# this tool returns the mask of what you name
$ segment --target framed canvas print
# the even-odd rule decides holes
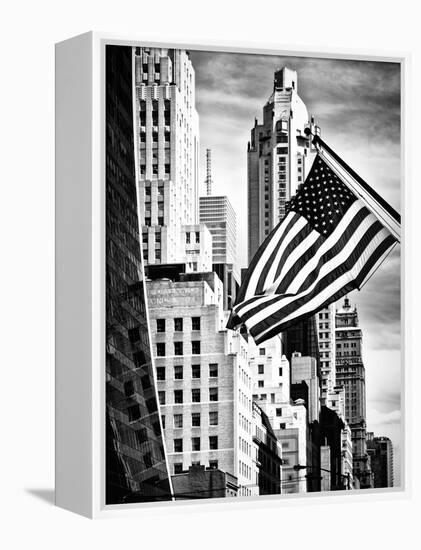
[[[130,508],[199,504],[226,506],[249,501],[282,504],[296,497],[346,498],[405,492],[404,382],[401,274],[402,270],[403,152],[406,57],[237,46],[155,43],[88,33],[56,45],[56,210],[57,214],[56,477],[56,504],[94,518]]]

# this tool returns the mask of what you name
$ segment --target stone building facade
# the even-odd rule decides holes
[[[198,116],[195,106],[195,73],[186,50],[138,47],[134,51],[135,85],[136,86],[135,139],[137,162],[138,199],[145,264],[164,264],[178,262],[183,256],[184,250],[181,231],[183,225],[197,224],[199,220],[198,204],[199,144]]]
[[[254,486],[255,472],[253,460],[252,421],[252,389],[251,374],[248,362],[248,345],[242,334],[225,330],[226,316],[223,311],[222,294],[222,283],[214,273],[183,275],[180,281],[149,281],[147,286],[150,321],[152,329],[159,401],[171,474],[177,474],[188,469],[192,465],[201,465],[227,472],[238,479],[238,496],[250,496],[258,493],[258,488]]]

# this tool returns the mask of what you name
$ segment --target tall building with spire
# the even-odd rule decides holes
[[[319,129],[314,123],[313,117],[309,117],[306,106],[298,94],[298,81],[296,72],[285,67],[275,71],[273,91],[263,109],[263,121],[260,125],[256,119],[251,132],[251,139],[248,145],[248,257],[250,262],[258,248],[270,231],[285,214],[285,204],[296,191],[299,184],[303,182],[312,165],[316,151],[303,131],[307,127],[311,127],[313,133],[320,133]]]
[[[240,281],[240,277],[237,264],[237,250],[236,215],[234,210],[228,197],[224,195],[212,195],[211,150],[207,148],[206,153],[206,177],[205,181],[206,195],[199,198],[199,221],[209,229],[212,237],[212,269],[216,273],[223,283],[224,293],[224,309],[228,310],[235,300],[237,291]]]
[[[362,332],[359,324],[357,308],[351,306],[348,297],[345,297],[342,307],[336,310],[335,322],[336,328],[336,377],[337,385],[345,388],[345,417],[351,429],[351,434],[353,450],[353,474],[359,479],[361,488],[372,487],[373,483],[369,456],[367,452],[366,429],[366,403],[365,370],[362,354]]]
[[[147,265],[178,263],[186,262],[182,226],[198,224],[198,198],[199,194],[198,165],[199,140],[198,117],[195,105],[195,73],[188,54],[185,50],[137,47],[134,52],[136,99],[135,124],[139,213],[141,221],[144,258]]]

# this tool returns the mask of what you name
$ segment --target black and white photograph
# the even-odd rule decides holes
[[[105,505],[191,500],[299,495],[392,490],[401,487],[402,418],[401,309],[401,63],[328,57],[312,57],[120,44],[105,46],[105,245],[106,243]]]

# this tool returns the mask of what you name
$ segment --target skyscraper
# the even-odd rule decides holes
[[[331,304],[316,314],[318,336],[321,377],[322,381],[321,394],[322,404],[325,405],[329,393],[331,393],[336,385],[335,348],[335,305]]]
[[[236,214],[227,196],[212,196],[211,149],[207,149],[206,154],[206,195],[199,198],[199,212],[200,222],[206,225],[212,236],[212,269],[216,273],[223,283],[224,301],[224,309],[227,310],[231,307],[235,300],[240,281],[240,275],[238,271],[237,261],[236,232]]]
[[[206,224],[212,235],[212,264],[236,264],[236,217],[235,212],[227,196],[210,196],[200,196],[200,222]]]
[[[273,91],[263,109],[263,121],[261,125],[256,121],[251,133],[251,140],[248,145],[248,258],[250,262],[258,248],[273,227],[285,215],[285,204],[296,191],[298,185],[304,181],[314,159],[315,151],[304,132],[305,128],[310,126],[314,132],[319,133],[319,128],[314,125],[314,118],[309,118],[306,106],[298,95],[297,73],[285,67],[275,72]]]
[[[106,46],[106,103],[107,107],[106,160],[106,504],[171,499],[171,487],[164,449],[162,429],[158,409],[155,380],[151,359],[151,349],[148,329],[141,253],[139,243],[139,229],[137,212],[133,132],[132,67],[132,48],[119,46]]]
[[[392,487],[394,483],[393,450],[392,442],[387,436],[375,437],[372,432],[367,432],[367,450],[371,460],[371,466],[374,478],[374,488]]]
[[[347,297],[345,297],[342,307],[336,311],[336,377],[337,385],[345,388],[345,417],[351,429],[353,449],[353,462],[354,476],[359,477],[361,488],[372,486],[372,480],[369,455],[367,454],[366,433],[366,404],[365,371],[362,355],[362,332],[359,326],[358,315],[356,307],[352,308]]]
[[[142,238],[145,263],[149,265],[158,264],[166,264],[184,261],[184,252],[182,238],[182,225],[198,224],[198,153],[199,149],[198,126],[198,116],[195,106],[195,74],[188,54],[185,50],[150,48],[135,48],[136,117],[136,143],[139,210],[142,228]]]

